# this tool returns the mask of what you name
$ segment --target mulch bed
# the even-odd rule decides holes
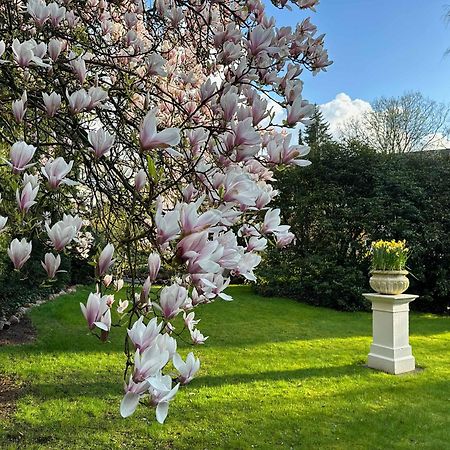
[[[30,343],[34,341],[36,337],[36,331],[32,324],[31,320],[25,316],[21,320],[18,324],[11,325],[8,329],[4,329],[0,331],[0,346],[9,345],[17,345]]]

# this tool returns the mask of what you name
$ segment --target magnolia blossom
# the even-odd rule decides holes
[[[160,132],[157,132],[157,120],[154,111],[149,111],[145,117],[142,123],[139,137],[142,150],[149,150],[157,148],[166,148],[177,145],[180,141],[180,131],[175,128],[168,128]]]
[[[187,290],[183,287],[173,283],[170,287],[166,287],[162,289],[160,296],[160,303],[159,308],[166,319],[171,319],[177,315],[181,312],[181,308],[187,300]]]
[[[27,242],[25,238],[20,241],[16,238],[11,242],[9,247],[7,251],[9,257],[13,263],[15,269],[20,270],[26,262],[30,258],[32,249],[32,242]]]
[[[99,129],[94,131],[94,130],[90,131],[88,135],[88,139],[97,158],[100,158],[108,153],[113,145],[115,140],[115,136],[110,134],[110,133],[102,128]]]
[[[132,378],[135,383],[142,382],[151,377],[158,375],[163,367],[169,362],[169,353],[166,351],[162,351],[156,346],[144,350],[144,352],[136,351],[134,358],[134,370]]]
[[[8,220],[8,218],[0,215],[0,234],[5,228],[6,224]]]
[[[97,273],[99,277],[100,277],[104,276],[114,262],[114,260],[112,259],[114,251],[114,246],[111,244],[107,244],[104,248],[100,254],[97,265]]]
[[[60,255],[55,256],[51,253],[46,253],[43,262],[41,262],[42,267],[43,267],[47,274],[49,279],[54,279],[61,263],[61,259]]]
[[[41,169],[43,174],[48,180],[48,184],[51,189],[56,189],[62,184],[72,185],[76,183],[64,177],[69,173],[73,166],[73,161],[66,163],[62,157],[59,157],[52,161],[48,161],[45,166]]]
[[[21,123],[23,120],[26,111],[27,95],[26,91],[25,91],[22,96],[20,100],[15,100],[12,104],[12,109],[13,115],[17,123]]]
[[[28,41],[20,42],[17,38],[12,41],[12,47],[14,59],[20,67],[28,67],[32,63],[36,65],[44,67],[48,67],[49,66],[42,61],[43,52],[42,51],[43,48],[42,45],[38,45],[34,39],[26,40]]]
[[[153,254],[150,254],[148,259],[149,277],[150,281],[155,281],[158,275],[160,268],[161,264],[161,260],[159,254],[155,253],[151,253]]]
[[[50,95],[44,92],[43,94],[42,92],[43,101],[45,106],[46,112],[49,117],[53,117],[56,113],[60,107],[61,103],[61,96],[53,91]]]
[[[117,311],[119,314],[123,314],[125,312],[129,305],[129,301],[127,300],[119,300],[118,307],[117,306]]]
[[[76,219],[69,220],[68,218],[64,221],[60,221],[56,223],[51,227],[46,223],[45,226],[48,236],[52,243],[56,251],[60,251],[72,241],[76,236],[78,231],[77,228],[77,223]]]
[[[137,192],[140,192],[144,187],[147,181],[147,175],[144,169],[140,169],[136,175],[135,178],[135,188]]]
[[[39,185],[34,188],[29,181],[22,190],[21,193],[19,189],[16,190],[16,197],[17,203],[19,208],[22,213],[27,213],[31,206],[37,203],[35,200],[39,189]]]
[[[178,378],[181,385],[185,385],[189,383],[194,377],[200,368],[200,360],[194,356],[192,352],[187,355],[186,362],[183,361],[180,355],[176,353],[173,358],[173,362],[174,366],[180,374]]]
[[[143,352],[154,344],[162,328],[163,323],[158,324],[156,317],[150,320],[146,326],[143,322],[144,317],[142,315],[133,325],[131,329],[128,330],[128,335],[137,350]]]
[[[122,279],[116,279],[114,282],[114,286],[116,290],[116,291],[120,291],[124,286],[124,280]]]
[[[13,144],[10,151],[10,161],[6,161],[9,166],[12,167],[14,173],[19,173],[31,167],[36,164],[29,164],[35,153],[36,149],[33,145],[27,145],[24,141],[20,141]]]
[[[192,342],[197,345],[202,344],[208,339],[208,336],[205,337],[198,329],[196,329],[190,331]]]
[[[103,281],[104,286],[107,288],[109,287],[113,280],[113,276],[109,274],[108,274],[104,276]]]
[[[109,296],[105,296],[101,297],[99,293],[90,293],[86,305],[80,303],[81,310],[88,324],[89,329],[93,330],[96,326],[103,331],[109,332],[111,325],[111,319],[110,306],[107,304],[110,300]]]
[[[156,418],[159,423],[164,423],[168,413],[169,401],[171,401],[174,397],[178,391],[179,384],[175,385],[172,389],[172,379],[168,374],[163,376],[153,377],[148,380],[150,385],[149,391],[151,398],[150,400],[152,405],[156,407]]]

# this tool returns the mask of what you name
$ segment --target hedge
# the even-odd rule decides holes
[[[419,294],[420,298],[412,304],[412,309],[448,314],[450,305],[450,158],[449,152],[426,152],[390,155],[377,153],[357,143],[345,145],[327,143],[314,150],[310,156],[312,166],[286,170],[277,174],[279,195],[274,206],[281,208],[284,221],[290,224],[297,237],[296,245],[283,251],[271,250],[258,270],[259,280],[255,290],[266,295],[281,294],[316,305],[327,306],[342,310],[360,310],[369,308],[361,294],[370,291],[368,283],[369,262],[368,251],[371,241],[379,239],[405,239],[411,250],[409,264],[411,285],[409,291]]]

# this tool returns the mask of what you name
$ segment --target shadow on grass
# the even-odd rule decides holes
[[[268,381],[270,382],[283,381],[298,381],[315,378],[336,378],[344,376],[351,376],[357,374],[360,376],[370,376],[370,371],[365,367],[363,362],[356,362],[358,363],[340,366],[322,367],[310,367],[288,370],[280,370],[266,371],[258,373],[242,373],[230,374],[219,376],[212,376],[210,375],[197,377],[194,381],[202,386],[211,386],[234,385]]]
[[[212,387],[267,382],[290,381],[295,382],[317,378],[338,378],[344,376],[358,376],[360,380],[370,377],[372,373],[361,361],[356,363],[341,366],[321,367],[311,367],[289,370],[277,370],[254,373],[240,373],[217,376],[206,375],[197,377],[190,383],[190,387]],[[71,399],[86,397],[98,397],[103,398],[116,394],[120,396],[123,392],[121,382],[99,381],[91,382],[86,379],[86,373],[80,372],[73,372],[70,376],[78,382],[47,383],[33,384],[26,392],[44,400],[57,399],[62,397]],[[95,374],[95,376],[104,380],[112,376],[109,372]]]

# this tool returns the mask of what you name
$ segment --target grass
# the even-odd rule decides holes
[[[110,344],[102,344],[87,334],[78,304],[87,297],[87,288],[32,310],[31,317],[38,331],[38,339],[34,344],[0,348],[0,371],[20,377],[25,386],[13,416],[0,422],[0,448],[42,449],[273,449],[277,448],[308,449],[448,449],[450,440],[448,423],[450,408],[450,319],[431,315],[413,314],[411,318],[411,343],[418,363],[424,370],[419,373],[400,376],[387,375],[364,367],[371,339],[371,315],[366,313],[344,313],[305,305],[281,298],[268,299],[256,296],[246,287],[233,287],[228,290],[236,299],[231,303],[219,302],[199,308],[198,315],[203,319],[198,328],[210,337],[206,344],[195,349],[202,362],[201,374],[172,401],[165,426],[154,421],[154,411],[141,407],[128,419],[121,419],[117,410],[122,396],[121,374],[123,359],[121,330],[114,330]],[[186,355],[188,348],[181,348],[181,353]]]

